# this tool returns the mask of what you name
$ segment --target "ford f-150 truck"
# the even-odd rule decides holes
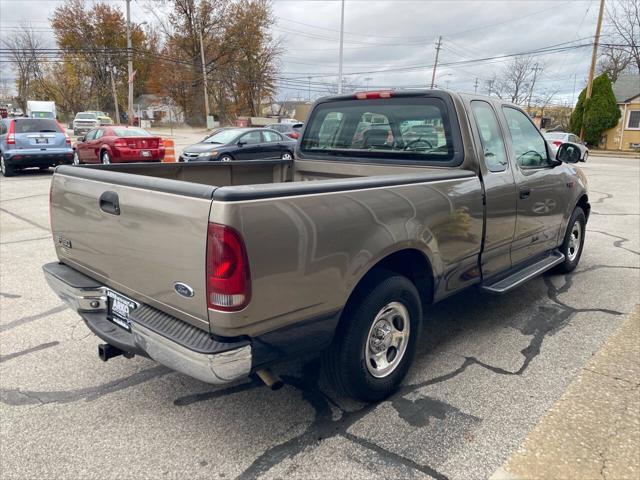
[[[144,355],[175,370],[216,385],[257,373],[268,384],[278,379],[268,370],[273,363],[312,352],[321,352],[326,374],[340,392],[364,401],[378,401],[396,390],[409,368],[429,305],[473,285],[490,292],[507,292],[548,269],[572,272],[580,259],[590,207],[583,173],[573,165],[581,154],[578,145],[563,143],[554,159],[542,135],[523,110],[493,98],[430,90],[365,92],[325,98],[315,103],[296,148],[295,159],[150,165],[132,164],[57,168],[52,180],[50,198],[51,227],[59,262],[44,265],[45,276],[55,292],[79,312],[89,328],[105,342],[99,346],[100,357]]]

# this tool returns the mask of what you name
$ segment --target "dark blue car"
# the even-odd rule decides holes
[[[179,162],[210,161],[223,161],[246,160],[271,159],[275,158],[289,160],[293,159],[293,153],[296,145],[295,141],[275,131],[262,128],[224,128],[214,132],[211,136],[205,138],[202,142],[186,147],[179,158]]]
[[[73,155],[70,139],[59,123],[55,119],[25,118],[7,118],[0,121],[0,171],[4,177],[13,176],[17,171],[27,168],[37,167],[44,170],[62,163],[71,163]]]

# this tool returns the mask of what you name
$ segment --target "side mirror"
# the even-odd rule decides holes
[[[243,141],[242,141],[238,141],[237,144],[238,147],[242,147],[247,143]]]
[[[85,137],[84,136],[81,136],[77,137],[77,142],[80,142],[81,143],[85,141]]]
[[[556,158],[559,162],[560,161],[567,163],[576,163],[580,161],[581,155],[581,151],[578,145],[571,143],[564,143],[560,145],[557,151]]]

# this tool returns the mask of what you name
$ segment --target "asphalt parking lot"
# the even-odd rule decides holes
[[[519,445],[587,361],[614,332],[640,298],[640,160],[591,156],[582,167],[588,176],[592,209],[581,264],[572,275],[547,275],[530,282],[507,296],[493,296],[471,289],[427,310],[427,324],[416,361],[400,391],[385,403],[364,406],[338,397],[325,384],[314,357],[278,368],[287,385],[274,393],[251,379],[220,390],[138,357],[100,362],[95,349],[100,341],[47,287],[40,266],[55,259],[48,218],[49,173],[30,172],[0,181],[0,457],[2,478],[313,478],[434,478],[477,479],[490,477]]]

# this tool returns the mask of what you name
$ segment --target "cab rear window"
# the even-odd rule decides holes
[[[357,100],[338,100],[319,104],[312,113],[300,145],[300,153],[315,157],[328,157],[332,160],[341,160],[349,156],[349,161],[381,159],[404,163],[422,162],[451,164],[455,159],[454,137],[446,103],[438,98],[411,96]]]
[[[26,118],[24,119],[14,119],[14,132],[17,134],[28,133],[63,132],[55,120],[41,119],[32,119]]]

